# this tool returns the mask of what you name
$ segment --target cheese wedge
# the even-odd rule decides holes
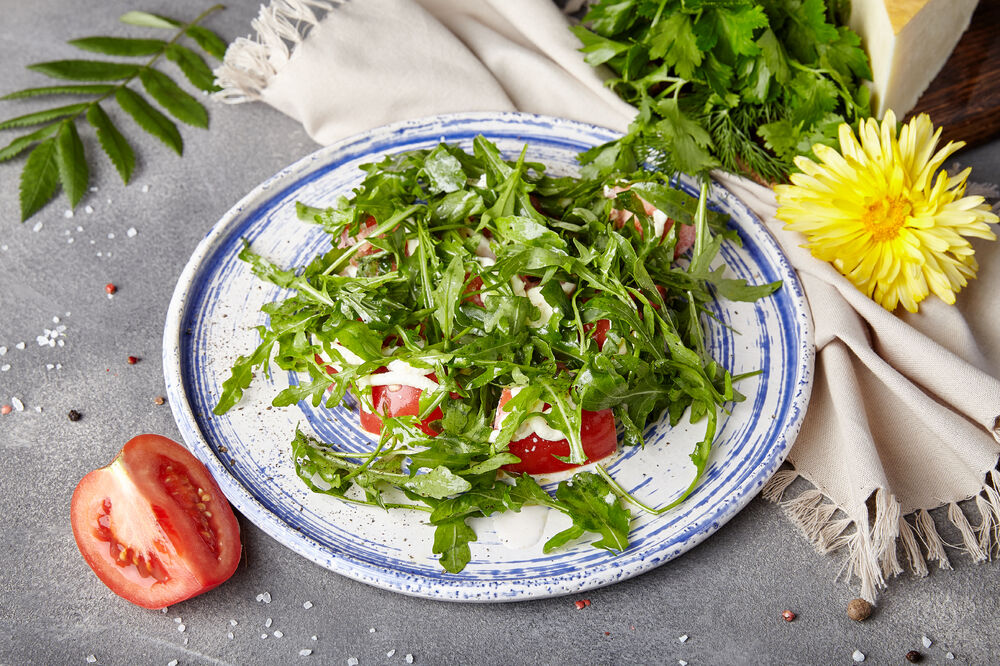
[[[941,69],[969,24],[978,0],[853,0],[849,26],[860,35],[864,47],[870,58],[873,75],[872,92],[872,111],[880,119],[890,107],[900,119],[915,106],[917,100]]]

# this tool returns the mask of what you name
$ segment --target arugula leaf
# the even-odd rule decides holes
[[[432,548],[432,552],[440,555],[439,561],[444,569],[451,573],[457,573],[463,570],[471,560],[471,551],[469,544],[478,538],[474,530],[462,519],[454,519],[436,525]]]
[[[556,491],[556,499],[562,503],[562,508],[573,520],[573,527],[552,537],[543,548],[544,552],[548,552],[572,539],[578,538],[588,531],[598,534],[602,537],[593,543],[594,547],[622,553],[629,545],[628,537],[631,516],[627,509],[623,507],[607,482],[598,475],[590,472],[577,473],[572,480],[561,482]]]

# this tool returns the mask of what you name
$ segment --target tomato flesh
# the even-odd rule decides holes
[[[600,319],[595,322],[583,324],[584,331],[591,334],[598,346],[598,350],[602,350],[606,341],[607,333],[611,327],[611,322],[607,319]]]
[[[147,434],[131,439],[110,465],[87,474],[75,488],[71,505],[71,520],[74,536],[83,557],[96,574],[112,591],[133,603],[148,608],[160,608],[177,603],[213,588],[228,579],[235,571],[241,556],[239,525],[226,499],[205,466],[181,445],[158,435]]]
[[[525,473],[534,475],[545,474],[568,470],[582,466],[568,463],[555,457],[560,456],[565,457],[570,455],[570,446],[567,439],[547,440],[533,433],[526,437],[509,442],[509,451],[520,458],[520,462],[502,466],[505,471],[516,474]],[[617,435],[612,411],[608,409],[595,412],[583,410],[582,416],[581,439],[586,460],[583,464],[596,462],[613,454],[617,448]],[[498,427],[506,413],[502,407],[513,397],[510,389],[504,388],[499,401],[495,426]]]
[[[360,424],[365,431],[377,435],[381,434],[382,424],[382,416],[396,417],[403,416],[420,416],[419,401],[423,390],[407,385],[397,384],[395,385],[375,385],[371,386],[372,396],[372,403],[375,409],[375,413],[368,412],[362,405],[360,409]],[[440,407],[436,407],[433,411],[418,424],[418,428],[430,437],[435,437],[439,433],[431,427],[432,423],[443,418],[443,413]],[[433,372],[426,376],[436,383],[437,377]],[[378,372],[385,372],[387,368],[380,368]]]

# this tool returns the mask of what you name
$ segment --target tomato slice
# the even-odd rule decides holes
[[[600,319],[595,322],[583,324],[583,328],[586,333],[590,333],[596,342],[599,350],[603,350],[607,334],[611,327],[611,322],[607,319]]]
[[[71,501],[71,524],[79,550],[96,575],[115,593],[133,603],[146,608],[161,608],[185,600],[215,587],[229,578],[235,571],[241,556],[240,530],[232,509],[206,467],[180,444],[159,435],[146,434],[130,439],[109,466],[88,473],[77,485]]]
[[[569,456],[570,448],[568,439],[548,440],[533,433],[524,438],[510,442],[509,451],[520,458],[520,462],[503,466],[504,470],[511,473],[525,473],[535,475],[564,471],[582,466],[568,463],[554,456]],[[585,464],[596,462],[613,454],[617,448],[617,437],[613,413],[609,409],[595,412],[583,410],[582,417],[581,439],[586,459]],[[513,397],[510,389],[504,388],[498,406],[495,424],[498,427],[506,413],[502,407]]]
[[[363,429],[370,433],[377,435],[381,433],[382,425],[382,416],[396,417],[401,416],[420,416],[419,401],[423,389],[401,384],[393,385],[375,385],[371,386],[372,396],[372,403],[376,410],[374,414],[365,410],[363,405],[360,409],[360,423]],[[437,406],[429,415],[418,424],[419,429],[432,438],[440,434],[431,427],[432,423],[443,418],[443,411]],[[433,372],[426,376],[433,381],[437,382],[437,377]],[[376,372],[385,372],[386,368],[382,367]]]

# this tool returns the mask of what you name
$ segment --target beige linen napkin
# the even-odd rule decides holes
[[[994,321],[1000,310],[1000,242],[976,242],[981,276],[959,295],[957,307],[949,307],[932,297],[921,304],[920,314],[889,313],[859,292],[830,265],[816,260],[800,246],[804,237],[784,230],[776,219],[773,192],[744,179],[718,173],[718,180],[749,205],[778,239],[801,278],[815,319],[817,358],[814,389],[803,427],[788,458],[793,468],[779,471],[763,491],[766,498],[778,501],[793,479],[804,476],[814,487],[783,503],[790,517],[820,550],[846,549],[846,575],[860,580],[861,594],[872,601],[889,576],[901,573],[900,551],[916,575],[927,575],[927,560],[949,569],[946,545],[982,562],[1000,552],[1000,379],[1000,333]],[[299,121],[318,143],[325,144],[389,122],[454,111],[518,110],[568,117],[624,131],[635,111],[602,86],[600,74],[584,63],[563,15],[551,0],[273,0],[253,23],[255,38],[235,40],[217,74],[225,102],[262,100]],[[945,544],[927,510],[944,506],[961,543]]]

